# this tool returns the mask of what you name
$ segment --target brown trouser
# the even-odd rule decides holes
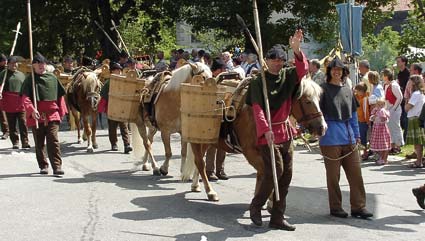
[[[59,121],[50,121],[46,126],[40,123],[37,130],[34,126],[32,129],[33,134],[36,148],[36,156],[38,164],[40,169],[47,168],[49,165],[46,159],[45,148],[45,140],[47,144],[47,153],[51,164],[54,171],[55,170],[61,167],[62,163],[60,147],[59,138],[58,140]]]
[[[286,208],[286,198],[292,177],[292,166],[293,150],[292,141],[288,141],[274,146],[276,169],[279,191],[279,197],[280,201],[276,202],[275,194],[273,192],[273,206],[271,214],[271,222],[278,222],[283,219]],[[255,195],[251,203],[251,205],[259,211],[266,202],[274,188],[272,168],[270,150],[268,145],[261,145],[259,148],[264,164],[264,174],[260,181],[258,191]]]
[[[325,165],[326,169],[327,183],[330,210],[342,210],[342,201],[341,192],[339,184],[340,178],[340,170],[342,165],[345,172],[350,188],[350,202],[352,211],[357,211],[365,208],[366,204],[365,190],[361,172],[360,159],[357,149],[348,156],[341,160],[331,160],[324,158]],[[333,159],[343,156],[352,151],[355,146],[353,145],[342,145],[338,146],[320,146],[323,155]]]
[[[118,139],[117,138],[117,130],[118,126],[119,126],[122,139],[124,143],[124,146],[126,146],[130,144],[129,139],[129,132],[127,126],[124,122],[120,122],[108,119],[108,128],[109,138],[111,145],[113,145],[117,144]]]
[[[213,146],[210,146],[206,153],[206,169],[207,173],[213,173],[214,171],[218,174],[224,171],[224,161],[226,156],[226,152],[220,149]]]
[[[6,113],[5,111],[0,111],[0,120],[1,130],[3,133],[4,134],[9,133],[9,128],[7,120]]]
[[[27,144],[28,144],[28,129],[26,125],[26,117],[25,112],[18,112],[16,113],[6,113],[9,126],[10,130],[10,139],[12,143],[12,145],[18,145],[19,141],[18,131],[16,127],[16,123],[18,122],[20,138],[21,139],[21,143],[23,146]]]

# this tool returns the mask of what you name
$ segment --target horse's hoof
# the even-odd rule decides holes
[[[94,152],[93,148],[87,148],[87,152],[89,153],[93,153]]]
[[[159,168],[155,168],[153,171],[153,175],[156,176],[161,176],[161,172],[160,172]]]
[[[142,169],[142,171],[150,171],[151,169],[149,165],[147,164],[143,164]]]
[[[93,149],[98,149],[98,144],[93,144]]]
[[[212,193],[207,195],[208,196],[208,200],[211,201],[219,201],[218,195],[216,193]]]
[[[163,176],[167,176],[168,172],[168,169],[167,171],[163,169],[163,167],[160,168],[160,172]]]
[[[194,192],[201,192],[201,189],[199,185],[197,186],[191,186],[191,191]]]

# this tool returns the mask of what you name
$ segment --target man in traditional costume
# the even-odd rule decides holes
[[[307,58],[303,54],[300,49],[300,43],[303,37],[301,30],[297,30],[294,36],[290,38],[290,43],[295,55],[296,67],[283,68],[286,61],[287,57],[282,47],[276,46],[270,49],[266,55],[266,61],[268,69],[265,73],[267,87],[268,99],[270,103],[270,109],[272,126],[269,126],[266,115],[263,92],[263,87],[262,80],[260,75],[253,79],[249,88],[246,103],[252,107],[256,125],[257,139],[257,144],[264,163],[264,174],[259,183],[258,189],[250,205],[250,218],[255,225],[261,226],[262,222],[261,209],[268,199],[274,188],[270,148],[269,144],[274,142],[274,147],[276,167],[276,171],[280,196],[278,202],[273,194],[274,201],[271,213],[269,227],[279,229],[290,231],[294,231],[295,227],[285,220],[284,215],[286,207],[286,198],[292,177],[292,167],[293,151],[292,138],[294,134],[288,120],[291,110],[292,98],[292,94],[296,87],[308,70]]]
[[[31,74],[26,78],[22,86],[21,93],[22,100],[25,108],[27,120],[27,125],[32,128],[36,150],[36,157],[40,170],[40,174],[48,174],[48,168],[49,164],[46,159],[45,147],[47,146],[47,152],[54,175],[63,175],[62,163],[60,145],[58,137],[59,125],[62,118],[67,113],[67,109],[64,98],[65,90],[62,84],[53,73],[46,72],[46,58],[40,54],[37,54],[32,61],[34,71],[35,95],[33,97],[33,84]],[[37,101],[37,109],[33,106],[35,101]],[[38,130],[36,127],[36,122],[38,122]]]
[[[4,140],[8,138],[9,136],[9,128],[7,120],[6,114],[1,105],[0,106],[0,122],[1,130],[3,134],[4,135],[0,136],[0,139]],[[7,58],[4,54],[0,54],[0,72],[1,72],[6,69],[7,59]]]

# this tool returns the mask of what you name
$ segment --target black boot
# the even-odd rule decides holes
[[[261,207],[254,207],[251,203],[250,207],[249,212],[250,210],[250,218],[255,225],[258,226],[262,226],[262,220],[261,211]]]

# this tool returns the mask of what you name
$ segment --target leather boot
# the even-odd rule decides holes
[[[261,211],[261,207],[254,207],[251,203],[250,207],[249,212],[250,210],[250,218],[254,224],[258,226],[262,226],[262,220]]]

